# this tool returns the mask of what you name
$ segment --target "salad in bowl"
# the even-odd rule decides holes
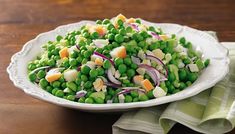
[[[203,57],[203,53],[194,47],[190,41],[187,41],[185,37],[178,37],[177,35],[165,33],[162,29],[142,23],[141,19],[127,18],[120,14],[112,19],[97,20],[95,24],[87,23],[77,29],[67,33],[65,36],[57,35],[55,40],[51,40],[42,45],[43,52],[35,59],[28,62],[27,68],[28,74],[28,79],[33,83],[40,86],[42,90],[46,91],[54,96],[78,103],[100,104],[123,103],[133,103],[141,101],[146,101],[152,99],[158,99],[161,97],[166,96],[180,92],[195,82],[203,70],[210,65],[210,60]]]

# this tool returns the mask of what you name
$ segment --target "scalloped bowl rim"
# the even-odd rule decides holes
[[[16,67],[17,60],[23,57],[30,49],[40,38],[47,38],[46,35],[48,34],[52,34],[55,36],[63,30],[66,29],[67,31],[71,28],[75,26],[80,26],[87,23],[94,23],[94,21],[85,20],[75,23],[64,25],[58,27],[53,30],[39,34],[37,37],[27,42],[20,51],[16,53],[12,56],[11,61],[7,69],[10,79],[14,84],[14,85],[22,90],[27,94],[33,97],[58,105],[71,108],[94,112],[99,112],[120,111],[127,110],[135,108],[147,107],[154,106],[180,100],[191,97],[215,85],[219,81],[223,79],[229,70],[229,65],[228,50],[219,43],[214,37],[207,33],[196,29],[185,26],[177,24],[167,23],[154,23],[140,19],[145,23],[149,25],[154,25],[164,27],[180,28],[178,32],[182,32],[184,29],[191,30],[192,33],[198,34],[209,41],[213,43],[220,51],[222,55],[218,60],[224,61],[224,71],[217,75],[217,79],[212,80],[211,83],[208,83],[202,87],[197,89],[193,92],[191,92],[184,90],[172,95],[166,96],[160,98],[152,99],[147,101],[131,103],[126,103],[104,104],[88,104],[75,102],[67,100],[62,98],[56,97],[48,93],[36,85],[25,85],[25,82],[28,81],[27,74],[25,78],[19,80],[19,77],[17,72]],[[33,90],[36,88],[40,88],[41,92],[40,93]]]

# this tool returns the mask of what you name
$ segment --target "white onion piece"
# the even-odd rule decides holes
[[[102,48],[110,43],[109,42],[107,39],[95,39],[97,40],[93,40],[94,45],[99,48]]]
[[[77,79],[77,74],[78,74],[77,70],[73,69],[74,70],[69,70],[64,72],[64,77],[66,81],[70,82],[71,81],[75,81],[76,77]]]
[[[138,58],[134,56],[131,56],[131,58],[132,62],[138,65],[141,63],[141,60]]]

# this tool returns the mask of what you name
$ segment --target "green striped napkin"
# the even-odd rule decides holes
[[[229,49],[229,55],[231,60],[230,67],[230,71],[228,75],[220,82],[210,89],[206,90],[195,96],[188,99],[170,103],[169,105],[167,104],[154,107],[146,108],[142,109],[138,111],[134,111],[128,112],[122,115],[120,119],[113,125],[113,134],[131,134],[154,133],[152,134],[168,133],[175,123],[180,123],[196,131],[203,133],[219,134],[229,132],[234,128],[235,124],[235,43],[225,43],[224,41],[223,45]]]

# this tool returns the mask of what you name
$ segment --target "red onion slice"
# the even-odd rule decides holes
[[[78,50],[80,50],[80,48],[79,44],[77,44],[75,45]]]
[[[132,24],[129,24],[132,28],[138,32],[140,31],[138,25],[134,23],[130,23]]]
[[[131,58],[132,62],[138,65],[142,62],[141,61],[140,58],[134,57],[136,56],[131,56]]]
[[[77,71],[81,71],[81,66],[79,66],[78,68],[77,66]]]
[[[79,91],[78,91],[75,96],[75,98],[79,98],[84,97],[87,93],[87,91],[83,90]]]
[[[158,85],[157,86],[160,84],[160,73],[158,76],[158,73],[159,71],[151,66],[150,66],[146,64],[140,64],[139,67],[144,68],[146,69],[146,73],[150,76],[154,83],[154,85]]]
[[[165,77],[168,78],[168,70],[166,66],[163,62],[163,61],[156,57],[152,55],[146,55],[146,58],[156,62],[161,65],[162,65],[166,72],[165,73]]]
[[[107,71],[108,79],[113,83],[119,85],[121,85],[121,82],[116,79],[112,74],[111,68],[110,67]]]
[[[101,57],[101,58],[109,60],[114,67],[114,62],[109,58],[104,55],[99,53],[95,51],[93,54]]]
[[[153,37],[159,40],[161,40],[161,37],[157,34],[155,32],[149,31],[147,32]]]

